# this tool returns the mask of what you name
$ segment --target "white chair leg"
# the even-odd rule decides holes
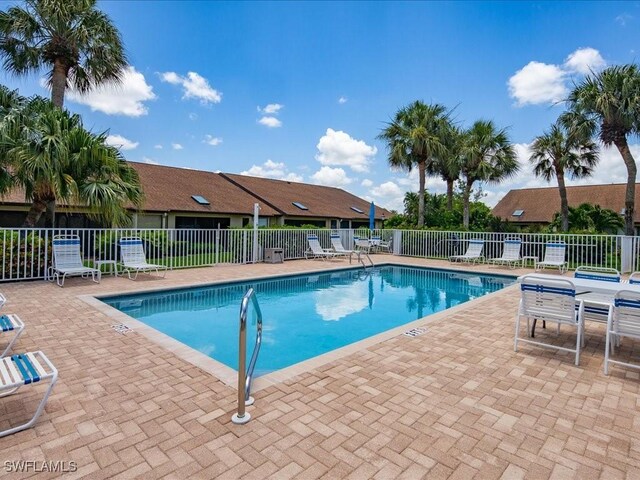
[[[582,324],[578,323],[577,328],[577,335],[576,348],[575,365],[579,367],[580,347],[582,343],[582,330],[581,325]]]
[[[519,311],[516,315],[515,335],[514,342],[514,351],[518,353],[518,344],[520,325],[520,321],[521,319]],[[529,322],[529,321],[527,317],[527,326]],[[528,326],[527,329],[528,331]]]
[[[12,339],[9,343],[5,349],[0,355],[0,359],[2,359],[11,349],[13,345],[17,340],[20,336],[24,330],[24,327],[19,328],[15,329],[15,333]]]
[[[50,394],[57,380],[57,375],[54,375],[49,386],[40,403],[33,417],[26,423],[0,432],[0,438],[26,429],[31,427],[36,421],[41,414],[47,401]]]
[[[609,371],[608,367],[608,363],[610,354],[610,351],[612,347],[612,343],[613,339],[611,337],[611,333],[609,329],[610,328],[607,328],[606,337],[605,351],[604,366],[604,375],[608,375]]]

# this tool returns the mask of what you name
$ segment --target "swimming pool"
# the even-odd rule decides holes
[[[236,370],[238,355],[238,318],[240,301],[250,286],[256,290],[263,316],[263,341],[255,372],[256,376],[264,375],[350,344],[501,289],[515,282],[515,277],[390,265],[365,272],[361,269],[310,274],[148,293],[99,298],[105,303],[186,345]],[[247,343],[251,351],[256,326],[250,315]]]

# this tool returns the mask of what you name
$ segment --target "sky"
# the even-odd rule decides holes
[[[375,138],[399,108],[416,100],[440,103],[453,110],[453,119],[464,128],[479,119],[490,119],[506,130],[518,153],[522,168],[518,176],[499,185],[483,185],[486,203],[493,206],[509,189],[548,185],[544,180],[535,178],[528,163],[528,144],[550,126],[564,109],[562,102],[572,85],[589,73],[610,65],[636,62],[640,51],[640,2],[285,2],[119,1],[98,2],[121,32],[130,64],[120,86],[107,86],[84,96],[68,91],[64,106],[83,115],[85,126],[96,132],[109,131],[109,142],[120,147],[128,160],[204,170],[239,173],[335,186],[392,209],[402,210],[404,192],[418,190],[418,175],[389,169],[386,145]],[[627,174],[618,152],[603,149],[600,164],[592,178],[569,184],[624,182]],[[1,71],[0,82],[25,94],[49,95],[39,74],[19,79]],[[434,177],[426,182],[429,192],[445,192],[445,184]],[[640,160],[640,142],[634,137],[632,150]],[[0,9],[16,3],[1,1]]]

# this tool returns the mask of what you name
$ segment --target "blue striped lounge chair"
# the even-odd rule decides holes
[[[450,263],[457,262],[463,262],[470,263],[481,262],[484,258],[483,254],[484,244],[484,240],[480,239],[473,239],[469,240],[469,244],[466,252],[462,255],[458,255],[450,256],[449,259]]]
[[[544,258],[542,261],[536,261],[535,266],[535,271],[538,271],[544,268],[550,267],[551,268],[558,268],[563,275],[566,272],[568,264],[565,259],[566,255],[566,242],[550,242],[546,244]]]
[[[615,349],[615,345],[621,337],[629,337],[640,341],[640,293],[628,290],[622,290],[617,293],[609,310],[607,325],[605,350],[604,371],[605,375],[609,375],[609,364],[615,364],[633,368],[640,369],[640,365],[611,359],[611,356]]]
[[[304,254],[306,259],[310,259],[311,258],[315,259],[320,258],[324,260],[346,255],[343,253],[339,253],[331,249],[324,249],[320,244],[318,236],[314,234],[308,234],[307,237],[309,248]]]
[[[21,388],[28,385],[37,385],[41,383],[49,382],[49,385],[31,420],[23,424],[0,431],[0,438],[28,428],[34,425],[36,421],[41,414],[58,377],[58,371],[45,355],[40,351],[32,352],[8,356],[0,359],[0,398],[13,394]]]
[[[525,275],[521,281],[521,298],[516,318],[514,349],[517,353],[519,343],[527,343],[542,347],[575,353],[575,365],[579,365],[580,350],[584,340],[584,302],[576,296],[575,286],[570,280],[561,278],[554,279],[533,275]],[[530,320],[540,320],[557,323],[559,329],[560,325],[568,325],[576,329],[576,345],[574,349],[564,347],[533,340],[531,336]],[[520,338],[520,326],[522,318],[526,318],[527,324],[527,334],[529,338]]]
[[[79,236],[75,235],[57,235],[52,239],[53,265],[50,269],[50,279],[55,280],[58,286],[63,287],[65,278],[69,276],[81,276],[86,277],[90,274],[94,283],[100,283],[101,273],[99,269],[87,267],[83,264],[81,253],[80,251],[81,243]]]
[[[125,237],[120,239],[119,243],[120,247],[120,254],[124,269],[127,272],[129,279],[135,280],[140,272],[152,273],[154,270],[158,276],[161,269],[163,272],[163,278],[166,276],[167,266],[161,265],[151,264],[147,262],[143,243],[141,239],[137,237]],[[132,271],[134,275],[132,278]]]
[[[522,261],[520,254],[522,242],[519,238],[515,239],[506,239],[504,242],[503,252],[501,257],[491,258],[487,260],[487,262],[496,265],[507,265],[514,269],[516,265]]]

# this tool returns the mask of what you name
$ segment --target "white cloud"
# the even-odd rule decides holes
[[[171,143],[171,145],[172,149],[177,150],[182,150],[184,148],[181,144],[177,143]]]
[[[188,72],[186,76],[182,76],[174,72],[165,72],[160,74],[161,80],[170,84],[183,86],[183,99],[198,99],[201,103],[206,104],[212,103],[216,104],[221,102],[222,98],[222,93],[211,87],[207,79],[203,77],[196,72]]]
[[[196,113],[192,112],[188,114],[188,118],[193,121],[197,120],[199,117]]]
[[[617,16],[616,15],[615,21],[618,23],[622,26],[626,26],[628,22],[634,18],[633,16],[627,13],[623,13]]]
[[[562,65],[550,64],[534,61],[530,62],[508,79],[509,95],[516,100],[518,106],[554,103],[564,100],[567,96],[569,89],[568,83],[573,75],[585,75],[593,71],[597,71],[606,66],[606,62],[598,50],[589,47],[578,49],[569,54]]]
[[[361,181],[361,186],[368,188],[372,186],[373,185],[373,181],[369,179],[365,179]]]
[[[340,104],[343,104],[347,103],[348,100],[347,97],[343,96],[340,96],[338,100],[339,105]]]
[[[150,164],[153,165],[159,165],[159,163],[153,159],[148,157],[143,157],[142,159],[144,163]]]
[[[264,116],[258,120],[258,124],[259,123],[270,128],[277,128],[282,126],[282,122],[278,119],[276,117],[270,116]]]
[[[387,208],[396,210],[400,212],[404,210],[403,202],[405,194],[405,189],[401,188],[399,185],[392,181],[387,181],[370,190],[370,198],[377,204],[382,205]]]
[[[161,144],[157,144],[153,146],[155,147],[153,148],[158,149],[163,149],[163,146]]]
[[[133,66],[129,66],[125,70],[120,84],[111,83],[98,87],[85,94],[81,94],[71,89],[67,91],[66,98],[73,102],[88,106],[93,111],[98,111],[110,115],[121,115],[135,117],[146,115],[148,110],[144,102],[156,99],[153,89],[146,81],[144,75],[136,70]]]
[[[570,54],[565,61],[565,68],[569,70],[583,75],[587,75],[593,72],[600,70],[606,66],[606,62],[598,50],[591,48],[581,48]]]
[[[327,166],[323,166],[316,172],[310,176],[311,181],[316,184],[335,187],[343,187],[352,183],[354,181],[347,176],[346,172],[341,168],[332,168]]]
[[[271,115],[278,114],[280,110],[284,107],[284,105],[276,103],[270,103],[272,104],[268,104],[264,107],[257,107],[258,111],[268,115]]]
[[[325,135],[321,137],[317,145],[318,152],[315,157],[322,165],[328,166],[343,165],[348,167],[357,172],[367,172],[371,161],[377,152],[377,147],[367,145],[364,141],[354,139],[344,131],[338,131],[328,128]]]
[[[553,65],[532,61],[518,71],[509,79],[508,83],[510,96],[516,99],[519,106],[530,104],[539,104],[557,102],[563,99],[567,96],[568,90],[565,84],[566,72],[556,65]]]
[[[217,146],[223,143],[223,139],[219,137],[215,137],[211,135],[207,134],[204,139],[203,142],[208,144],[212,146]]]
[[[303,178],[302,176],[289,171],[284,162],[275,162],[269,159],[262,165],[254,165],[246,171],[239,172],[243,175],[277,179],[296,182],[302,182]]]
[[[120,135],[108,135],[105,141],[105,143],[109,145],[114,146],[122,150],[132,150],[136,148],[139,144],[139,142],[135,142],[128,139]]]

